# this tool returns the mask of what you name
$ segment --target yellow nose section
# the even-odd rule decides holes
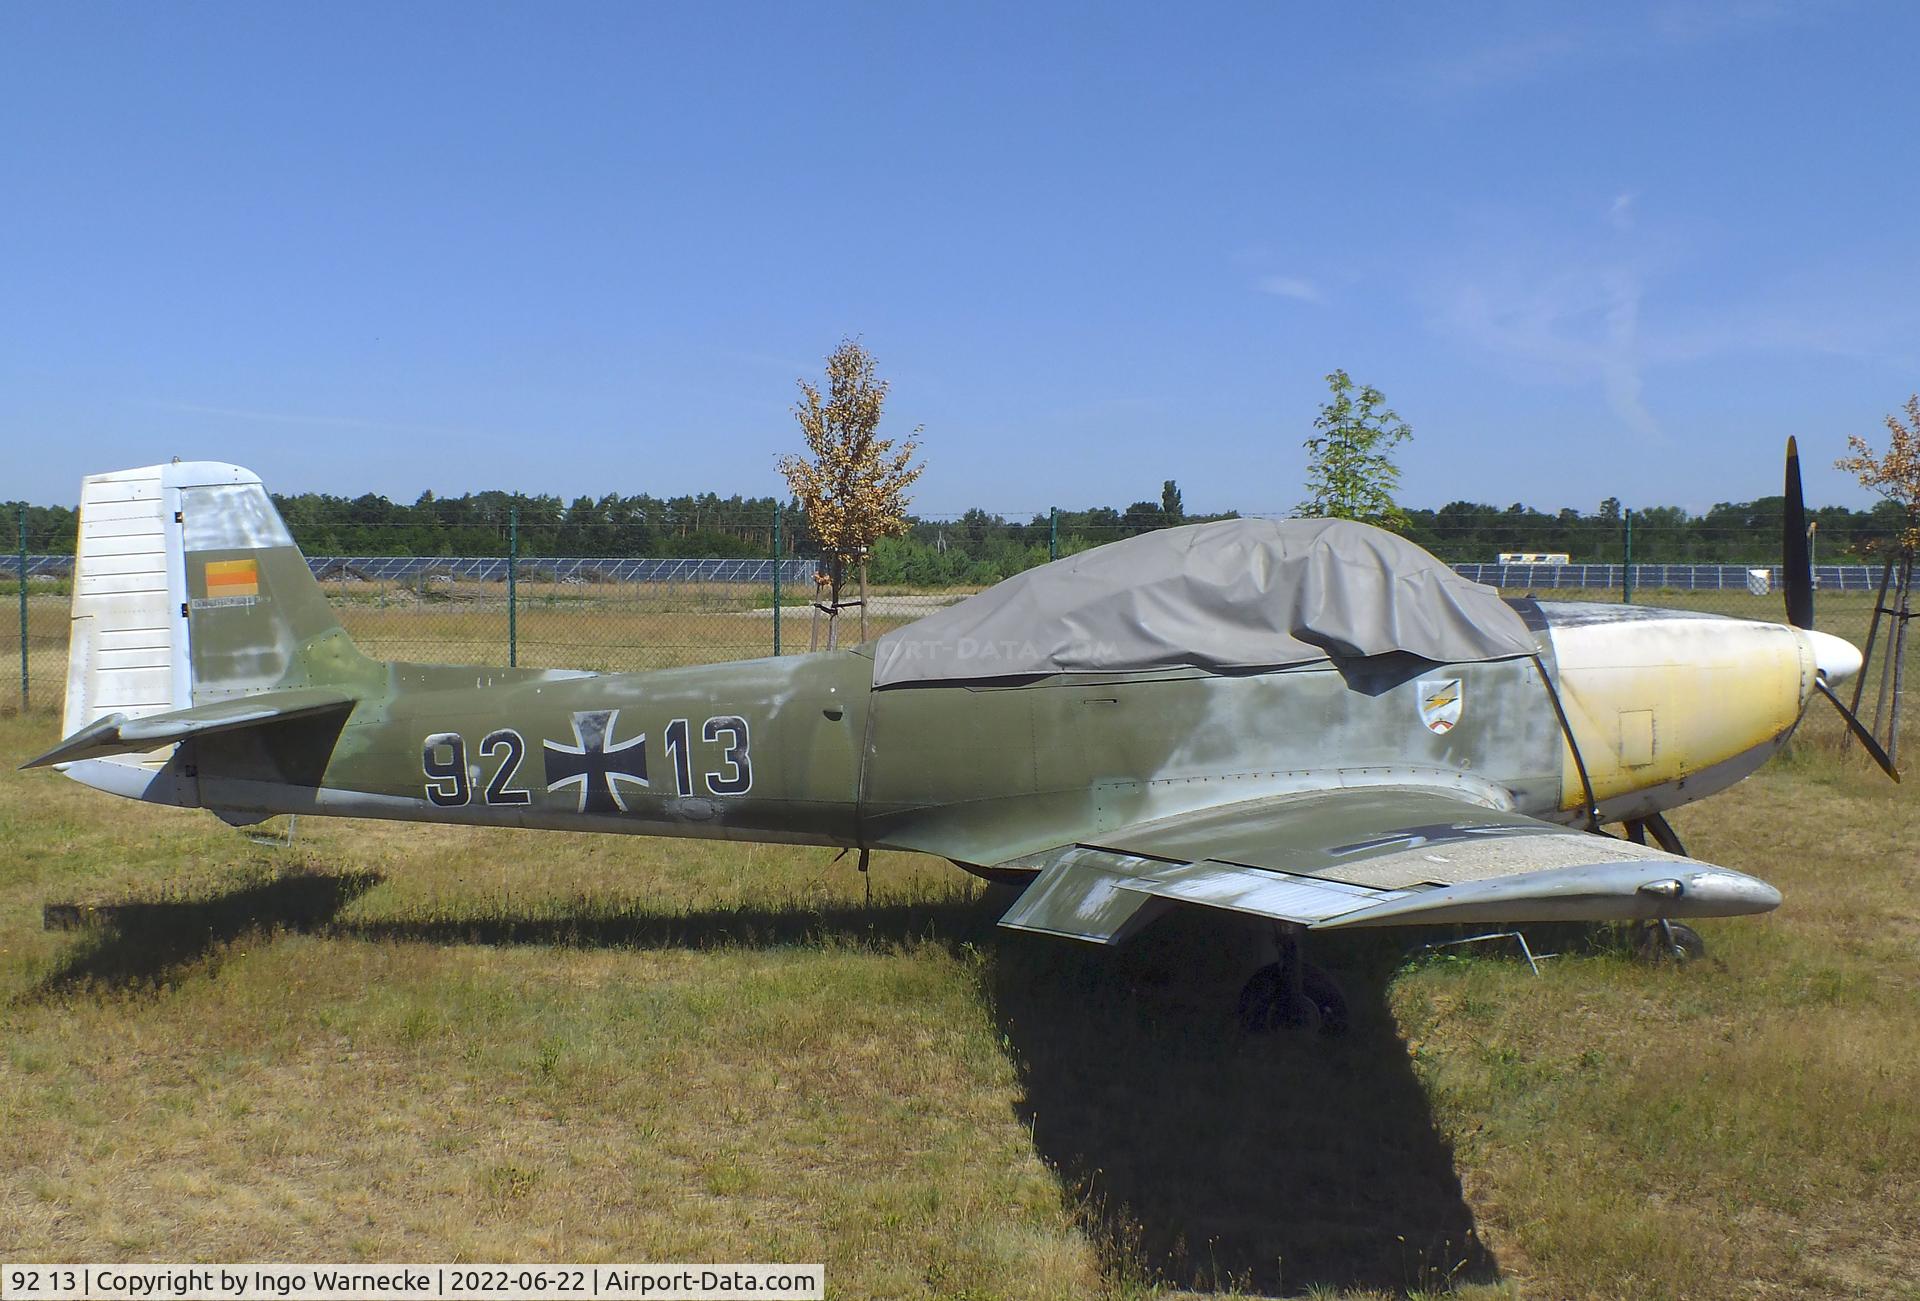
[[[1812,687],[1815,659],[1812,643],[1797,630],[1786,626],[1631,606],[1541,606],[1550,622],[1564,708],[1598,801],[1685,779],[1779,745],[1797,721]],[[1585,800],[1571,749],[1563,746],[1563,808],[1580,808]]]

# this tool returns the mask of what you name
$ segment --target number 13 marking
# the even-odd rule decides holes
[[[708,791],[716,795],[738,795],[748,793],[752,784],[749,726],[741,716],[717,716],[704,721],[700,739],[712,745],[726,736],[726,747],[721,757],[722,769],[702,773],[702,779]],[[674,719],[664,731],[664,745],[671,761],[678,794],[683,797],[693,794],[689,738],[690,726],[687,719]]]

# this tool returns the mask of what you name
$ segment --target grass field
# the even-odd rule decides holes
[[[879,854],[871,908],[851,864],[818,850],[302,819],[290,847],[265,846],[199,812],[145,809],[12,764],[55,740],[56,719],[36,711],[0,721],[0,1062],[0,1259],[825,1260],[832,1296],[1131,1297],[1181,1291],[1361,1296],[1456,1289],[1467,1298],[1920,1297],[1920,903],[1920,803],[1858,761],[1829,754],[1838,729],[1817,713],[1794,751],[1742,786],[1675,816],[1694,853],[1768,877],[1788,895],[1779,913],[1703,926],[1713,957],[1686,970],[1644,968],[1598,937],[1536,934],[1542,947],[1579,942],[1536,976],[1500,952],[1408,962],[1415,932],[1321,945],[1356,1006],[1354,1032],[1334,1043],[1244,1039],[1229,1014],[1251,937],[1203,918],[1170,917],[1116,955],[996,930],[1002,900],[932,859]],[[46,904],[99,905],[104,922],[77,932],[42,928]]]
[[[605,671],[633,671],[772,655],[775,617],[768,589],[748,585],[686,584],[644,586],[523,584],[512,634],[521,666]],[[325,588],[344,627],[366,653],[376,658],[506,665],[509,657],[509,614],[502,584],[472,584],[430,589],[427,597],[407,585],[327,584]],[[65,681],[70,596],[52,591],[30,593],[27,641],[31,700],[50,707],[59,700]],[[960,594],[877,591],[867,633],[872,638],[951,603]],[[779,614],[783,654],[805,653],[815,636],[824,645],[825,629],[798,593],[789,593]],[[0,712],[18,708],[19,640],[18,621],[11,606],[0,608]],[[841,615],[840,643],[858,641],[857,612]]]

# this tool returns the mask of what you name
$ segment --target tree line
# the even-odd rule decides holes
[[[912,519],[906,536],[880,539],[873,547],[872,578],[877,583],[987,582],[1047,560],[1055,546],[1062,555],[1155,529],[1235,516],[1190,514],[1142,500],[1124,508],[1099,507],[1013,521],[977,508],[953,520]],[[1403,534],[1448,563],[1492,563],[1502,553],[1566,553],[1573,563],[1625,563],[1628,545],[1627,510],[1612,497],[1590,514],[1567,509],[1548,513],[1517,503],[1505,507],[1457,500],[1437,509],[1403,507]],[[1768,564],[1779,562],[1785,499],[1775,496],[1742,503],[1719,503],[1700,516],[1673,505],[1631,511],[1633,563]],[[1817,527],[1817,557],[1823,563],[1877,563],[1905,520],[1896,503],[1882,502],[1862,512],[1835,506],[1808,512]],[[1168,488],[1177,504],[1178,488],[1169,481]]]
[[[509,547],[509,513],[518,508],[520,553],[526,556],[650,557],[755,557],[771,555],[775,507],[782,512],[781,552],[794,556],[818,555],[804,512],[795,501],[710,493],[669,497],[611,494],[573,499],[498,490],[443,497],[427,492],[408,505],[371,493],[349,498],[314,492],[273,497],[298,544],[311,555],[505,556]],[[908,516],[904,535],[878,539],[872,547],[871,576],[875,583],[976,583],[990,581],[1047,560],[1142,532],[1235,515],[1186,513],[1177,483],[1166,481],[1159,499],[1012,518],[977,507],[955,518]],[[1449,563],[1490,562],[1501,552],[1565,552],[1576,563],[1620,563],[1626,555],[1627,511],[1611,497],[1591,513],[1457,501],[1436,509],[1404,508],[1404,534]],[[1632,511],[1633,559],[1639,563],[1769,563],[1778,559],[1784,499],[1774,496],[1743,503],[1721,503],[1697,516],[1675,505]],[[1821,562],[1864,563],[1906,523],[1900,505],[1886,500],[1865,511],[1832,506],[1812,511]],[[30,551],[71,551],[78,515],[68,506],[27,506]],[[5,522],[15,521],[20,502],[4,506]]]

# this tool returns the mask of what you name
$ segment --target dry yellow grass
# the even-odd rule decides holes
[[[290,849],[266,849],[199,813],[141,811],[46,775],[8,772],[0,782],[0,991],[5,1043],[0,1080],[0,1240],[10,1258],[825,1259],[838,1295],[922,1295],[930,1283],[1022,1295],[1066,1296],[1098,1285],[1097,1265],[1014,1113],[1015,1071],[977,994],[982,961],[943,940],[972,893],[914,863],[881,861],[886,884],[871,916],[848,908],[859,887],[825,853],[307,821]],[[106,933],[78,936],[38,929],[43,902],[74,899],[149,902]],[[6,753],[37,745],[45,724],[20,719],[0,726]]]
[[[771,655],[775,614],[762,603],[766,589],[688,584],[666,589],[611,585],[525,586],[517,617],[518,664],[531,667],[634,671]],[[374,658],[505,665],[509,658],[509,620],[502,586],[471,584],[423,600],[410,588],[326,585],[344,627],[364,652]],[[28,641],[32,707],[54,709],[65,686],[69,597],[51,592],[31,596]],[[952,594],[878,593],[876,604],[883,611],[867,621],[868,636],[877,637],[953,600]],[[0,616],[0,712],[16,711],[19,644],[16,619]],[[805,653],[814,634],[812,610],[791,593],[780,614],[783,654]],[[857,613],[842,614],[841,644],[857,640]],[[824,620],[817,634],[824,646]]]

